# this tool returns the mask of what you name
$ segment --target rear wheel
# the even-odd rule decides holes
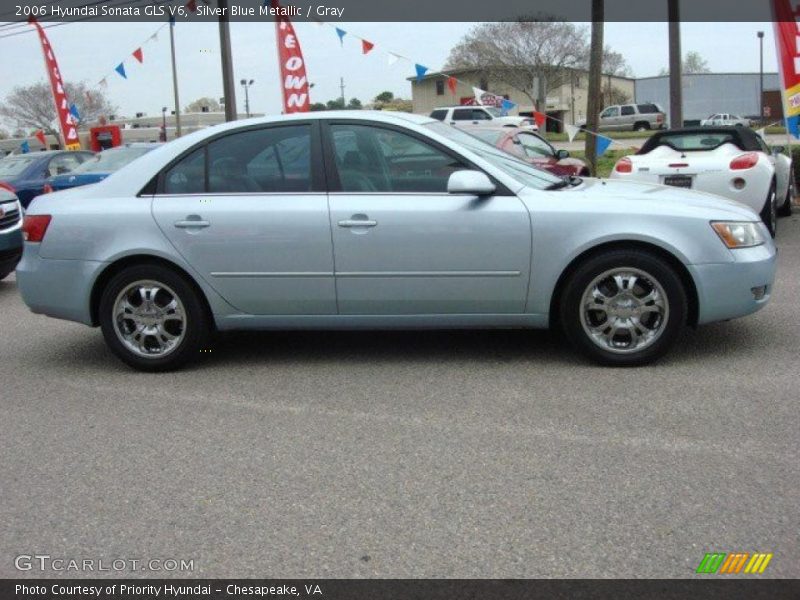
[[[633,129],[637,132],[641,132],[646,131],[650,129],[649,123],[644,122],[640,122],[635,124]]]
[[[778,210],[778,216],[785,217],[791,216],[792,212],[792,203],[794,198],[795,192],[795,185],[792,172],[790,175],[790,182],[787,191],[786,196],[783,203]]]
[[[99,318],[105,341],[113,352],[126,364],[143,371],[165,371],[178,368],[196,356],[206,343],[210,329],[210,321],[204,306],[193,287],[185,278],[169,268],[158,265],[141,265],[127,268],[113,277],[102,293],[99,308]]]
[[[776,235],[777,225],[777,208],[776,185],[774,180],[771,185],[766,199],[760,215],[761,219],[766,225],[773,239]]]
[[[613,250],[592,257],[579,266],[569,279],[563,293],[559,316],[564,333],[573,345],[596,362],[613,366],[634,366],[648,364],[663,356],[674,343],[686,322],[687,312],[687,298],[683,284],[671,266],[657,255],[641,250]]]

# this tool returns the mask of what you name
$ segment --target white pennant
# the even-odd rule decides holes
[[[393,65],[397,62],[399,58],[398,55],[389,52],[387,58],[387,62],[389,66]]]
[[[483,105],[482,98],[483,95],[487,93],[486,91],[476,87],[472,88],[476,103],[480,105]]]
[[[565,130],[568,136],[569,141],[572,142],[576,136],[580,131],[579,127],[565,123]]]
[[[765,138],[766,132],[766,128],[762,128],[754,132],[763,139]]]

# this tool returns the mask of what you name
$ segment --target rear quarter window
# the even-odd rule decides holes
[[[447,110],[433,110],[429,116],[434,119],[441,121],[445,120],[447,114]]]
[[[643,114],[650,114],[662,112],[656,104],[648,103],[646,104],[641,104],[637,105],[639,112]]]

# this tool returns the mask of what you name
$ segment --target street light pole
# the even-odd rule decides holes
[[[763,45],[764,31],[758,31],[757,34],[759,40],[760,50],[759,90],[759,104],[760,110],[759,117],[759,121],[763,122],[764,118],[764,100],[763,95],[764,91],[763,70]]]
[[[254,81],[253,79],[248,80],[246,79],[241,79],[239,83],[243,86],[245,93],[245,111],[248,118],[252,115],[250,113],[249,98],[249,87],[253,85]]]
[[[668,0],[669,64],[670,110],[670,128],[678,128],[683,126],[682,97],[682,58],[680,34],[680,21],[679,0]]]
[[[223,91],[225,99],[225,117],[228,122],[236,120],[237,116],[235,93],[235,87],[233,70],[228,11],[228,0],[218,0],[218,8],[220,9],[219,26],[222,71],[223,81]]]
[[[180,105],[179,98],[177,73],[174,32],[175,21],[171,19],[169,28],[170,32],[171,58],[175,109],[176,137],[181,137]]]

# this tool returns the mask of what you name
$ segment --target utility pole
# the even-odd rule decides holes
[[[235,86],[233,70],[228,11],[228,0],[218,0],[218,8],[220,9],[219,26],[223,83],[223,91],[225,99],[225,117],[228,122],[236,120],[237,116],[237,112],[235,94]]]
[[[176,137],[180,137],[181,135],[180,108],[178,86],[174,33],[175,21],[171,18],[169,27],[170,33],[171,57],[175,111]]]
[[[602,67],[604,24],[604,0],[592,0],[592,16],[590,58],[587,99],[587,115],[586,128],[588,132],[597,132],[601,98]],[[590,171],[594,177],[597,173],[597,140],[595,134],[585,133],[585,156],[590,166]]]
[[[678,128],[683,126],[682,99],[682,58],[680,34],[680,19],[679,0],[668,0],[669,36],[669,58],[670,108],[670,128]]]
[[[346,104],[345,99],[345,86],[344,82],[343,77],[340,77],[340,82],[341,100],[342,108],[345,108]]]
[[[759,121],[764,122],[764,81],[763,75],[764,71],[763,62],[763,45],[764,31],[758,31],[757,36],[759,40],[760,48],[760,58],[759,81],[759,106],[760,108]]]

